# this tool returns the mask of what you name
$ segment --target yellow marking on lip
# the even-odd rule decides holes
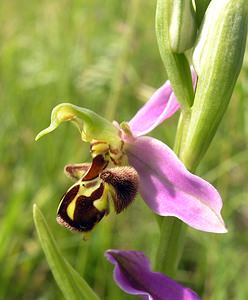
[[[97,189],[100,187],[101,182],[96,182],[96,185],[91,187],[85,187],[81,182],[79,190],[77,194],[72,201],[71,201],[66,210],[68,217],[72,220],[74,220],[74,214],[76,207],[76,202],[78,197],[82,195],[88,197]],[[62,199],[61,203],[63,201]]]
[[[78,193],[68,206],[66,211],[67,211],[68,218],[69,217],[72,221],[74,218],[74,213],[76,205],[76,201],[78,197]]]
[[[108,208],[108,198],[109,186],[106,182],[104,185],[104,190],[102,195],[101,198],[94,201],[93,204],[97,210],[102,211]]]
[[[81,195],[83,195],[87,197],[88,197],[96,190],[100,187],[101,181],[97,178],[95,182],[95,185],[88,187],[87,186],[88,182],[87,181],[86,186],[84,186],[84,182],[83,181],[80,185],[80,188],[78,193]],[[91,181],[92,183],[94,182],[92,181]]]

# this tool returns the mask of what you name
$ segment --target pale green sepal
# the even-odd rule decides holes
[[[191,169],[198,164],[208,147],[226,110],[242,65],[245,48],[247,32],[247,8],[248,4],[247,0],[212,0],[206,12],[202,26],[198,42],[193,55],[194,66],[198,74],[198,80],[194,103],[191,113],[191,118],[181,156],[182,160],[187,161],[188,165]]]
[[[185,107],[190,107],[193,103],[194,94],[190,69],[188,62],[184,54],[174,53],[171,48],[170,41],[169,27],[170,25],[170,10],[171,12],[170,0],[157,0],[156,19],[156,32],[159,49],[162,59],[166,69],[167,74],[172,86],[174,92],[183,109]]]
[[[56,129],[60,124],[64,122],[69,121],[73,122],[80,131],[82,140],[87,142],[91,142],[93,140],[98,140],[105,141],[109,143],[114,145],[119,143],[118,129],[110,122],[89,109],[84,108],[68,103],[63,103],[56,106],[52,111],[51,118],[51,122],[49,127],[43,130],[36,136],[36,140]]]
[[[60,251],[44,217],[42,213],[35,204],[33,207],[33,215],[36,228],[40,242],[47,259],[49,266],[58,285],[64,295],[65,299],[72,300],[76,300],[80,299],[85,300],[100,300],[99,298],[82,277],[78,273],[65,259],[62,255]]]
[[[171,47],[174,52],[181,53],[185,52],[188,49],[192,48],[195,42],[197,30],[196,18],[195,13],[192,2],[192,0],[174,0],[171,4],[171,14],[170,12],[171,17],[169,30]]]

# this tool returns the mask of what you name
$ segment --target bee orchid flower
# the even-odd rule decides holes
[[[199,230],[218,233],[225,233],[226,229],[220,213],[222,206],[222,200],[216,189],[209,183],[203,179],[189,172],[173,151],[164,143],[152,137],[144,136],[175,113],[180,107],[173,92],[169,80],[164,85],[155,92],[150,99],[137,113],[130,121],[119,124],[115,121],[112,123],[89,110],[67,103],[60,104],[53,109],[51,117],[51,123],[49,127],[38,134],[37,139],[58,127],[62,122],[70,121],[76,125],[83,141],[90,143],[92,159],[92,163],[66,165],[65,170],[66,174],[77,181],[65,194],[62,199],[58,211],[58,222],[71,229],[82,231],[90,231],[109,211],[110,205],[113,201],[115,211],[119,213],[133,201],[138,190],[149,207],[157,214],[163,216],[175,216],[192,227]]]
[[[145,300],[200,300],[199,296],[195,292],[190,289],[185,287],[161,273],[151,271],[149,259],[141,252],[135,251],[113,250],[109,250],[104,253],[106,257],[114,266],[114,279],[118,286],[125,292],[129,294],[139,296]]]

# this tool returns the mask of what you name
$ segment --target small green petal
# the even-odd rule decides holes
[[[115,145],[119,143],[120,141],[118,133],[118,129],[110,122],[92,111],[69,103],[62,103],[55,107],[52,112],[51,117],[51,122],[49,127],[43,130],[37,135],[35,139],[36,141],[45,135],[51,132],[57,128],[60,124],[67,121],[71,121],[80,131],[82,140],[86,142],[90,142],[93,140],[99,140],[108,142],[110,144]]]

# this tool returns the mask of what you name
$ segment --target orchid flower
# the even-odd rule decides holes
[[[146,203],[156,214],[163,216],[174,216],[196,229],[209,232],[224,233],[226,229],[220,213],[222,206],[222,200],[216,189],[205,180],[189,172],[173,151],[164,143],[152,137],[144,136],[172,115],[180,108],[169,81],[168,81],[155,92],[150,99],[137,113],[130,121],[119,124],[115,121],[112,123],[89,110],[67,103],[60,104],[53,109],[50,126],[39,133],[36,139],[52,131],[65,121],[70,121],[76,125],[80,132],[82,140],[89,143],[91,147],[92,163],[66,165],[65,170],[66,174],[77,181],[64,195],[59,206],[57,219],[59,223],[71,229],[82,231],[90,231],[109,211],[112,202],[115,210],[118,214],[132,202],[138,190]]]
[[[114,271],[114,279],[118,286],[126,293],[133,295],[141,296],[142,299],[147,300],[201,300],[196,293],[190,289],[184,287],[168,277],[161,273],[151,271],[149,260],[142,252],[134,251],[112,250],[105,251],[106,258],[115,266]]]

